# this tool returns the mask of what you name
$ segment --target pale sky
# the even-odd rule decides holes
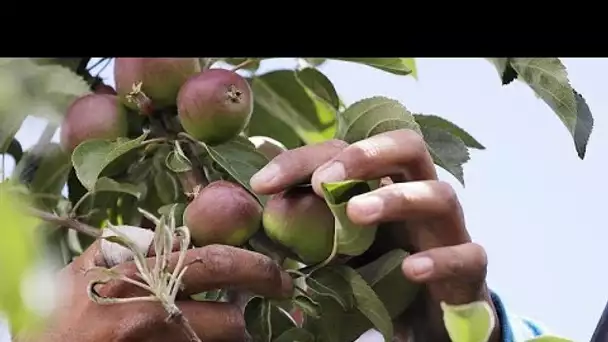
[[[595,117],[595,127],[590,140],[585,160],[578,160],[570,134],[547,105],[536,97],[528,87],[517,81],[503,88],[496,71],[490,63],[480,58],[454,59],[417,59],[419,81],[409,77],[392,75],[372,68],[346,62],[331,61],[320,67],[332,81],[347,105],[365,97],[381,95],[399,100],[412,112],[443,116],[465,129],[487,147],[486,151],[472,151],[470,160],[464,167],[466,189],[444,171],[440,175],[457,189],[464,209],[469,229],[474,240],[486,247],[489,257],[489,285],[513,312],[535,319],[557,334],[579,341],[589,341],[608,297],[608,278],[603,272],[605,268],[598,254],[608,243],[608,233],[604,225],[603,210],[608,210],[605,200],[608,189],[608,181],[601,177],[602,169],[608,168],[608,158],[602,157],[608,148],[608,97],[604,89],[608,73],[608,59],[563,58],[572,84],[586,99]],[[26,148],[34,144],[44,125],[37,120],[28,119],[17,136]],[[265,70],[296,65],[291,59],[264,61],[261,67]],[[102,75],[113,86],[111,64]]]

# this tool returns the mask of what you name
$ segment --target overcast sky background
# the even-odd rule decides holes
[[[474,151],[464,169],[466,188],[444,171],[440,176],[453,184],[459,194],[466,216],[468,227],[474,239],[486,248],[489,256],[489,284],[502,298],[512,311],[539,321],[558,334],[580,341],[589,341],[608,297],[608,280],[600,251],[607,249],[608,237],[604,216],[608,208],[607,197],[608,183],[602,175],[608,167],[608,125],[607,121],[608,99],[604,83],[608,76],[608,59],[563,59],[573,85],[586,99],[595,117],[595,124],[585,160],[579,160],[568,131],[545,103],[538,99],[527,86],[517,81],[503,88],[494,66],[482,59],[417,59],[419,80],[410,77],[396,76],[372,68],[345,62],[331,61],[320,67],[331,80],[347,105],[365,97],[383,95],[401,101],[410,111],[443,116],[465,129],[487,147],[486,151]],[[26,148],[33,145],[43,128],[43,122],[29,118],[17,136]],[[294,60],[278,59],[262,62],[262,69],[267,70],[295,66]],[[112,64],[101,74],[113,86]],[[13,168],[8,164],[7,175]]]

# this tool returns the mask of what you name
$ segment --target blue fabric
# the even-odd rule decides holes
[[[496,293],[492,292],[491,297],[496,310],[502,332],[503,342],[523,342],[527,340],[548,333],[541,325],[533,321],[510,313],[507,309],[504,304]]]

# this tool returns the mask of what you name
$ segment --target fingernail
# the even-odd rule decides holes
[[[434,263],[432,259],[427,257],[412,257],[407,260],[407,264],[414,276],[423,276],[428,274],[432,272],[434,267]]]
[[[274,180],[279,176],[281,171],[279,166],[273,163],[269,163],[250,178],[250,186],[253,188],[263,187],[267,187],[272,185]]]
[[[342,181],[346,176],[346,172],[344,166],[341,162],[335,162],[322,169],[315,174],[316,178],[320,183],[331,182]]]
[[[380,214],[383,209],[383,201],[378,196],[370,195],[363,195],[354,197],[348,202],[349,211],[353,211],[361,216],[365,216],[366,220],[371,220]]]

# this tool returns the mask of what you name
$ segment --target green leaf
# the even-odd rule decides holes
[[[568,339],[551,335],[541,335],[541,336],[526,340],[526,342],[575,342],[572,340]]]
[[[509,58],[510,64],[519,76],[519,79],[525,82],[544,102],[548,104],[570,132],[574,140],[575,147],[577,151],[579,158],[584,159],[586,148],[593,126],[593,118],[591,113],[583,98],[571,87],[565,67],[558,58]]]
[[[370,320],[374,326],[383,336],[386,342],[392,341],[393,335],[393,326],[391,316],[384,305],[370,285],[361,277],[361,275],[351,268],[346,266],[335,266],[335,268],[351,285],[358,310]]]
[[[395,100],[379,96],[361,100],[353,104],[338,116],[338,128],[337,137],[349,143],[353,143],[384,132],[402,129],[410,129],[420,133],[420,129],[413,116],[402,104]]]
[[[321,72],[315,68],[306,68],[296,72],[296,75],[299,80],[304,86],[312,91],[315,96],[317,96],[329,104],[337,110],[340,106],[340,99],[331,81]]]
[[[306,295],[302,294],[303,295],[298,295],[293,298],[293,304],[299,308],[308,316],[315,318],[320,318],[323,312],[323,308],[318,302],[314,300],[310,297]]]
[[[24,297],[28,293],[22,293],[23,281],[34,270],[42,249],[41,235],[36,230],[39,220],[24,214],[23,209],[27,204],[22,197],[11,191],[11,183],[3,181],[0,185],[0,216],[3,220],[2,237],[0,241],[0,270],[2,270],[2,281],[0,281],[0,312],[4,313],[11,327],[11,331],[15,334],[38,326],[40,319],[35,310],[27,304]]]
[[[472,303],[461,305],[449,305],[444,302],[440,302],[443,313],[444,324],[452,342],[487,342],[496,324],[493,311],[489,304],[485,301],[478,301]]]
[[[357,270],[360,275],[372,288],[387,310],[391,318],[394,319],[403,313],[416,297],[420,286],[409,281],[403,275],[401,269],[401,263],[408,253],[402,250],[393,250]],[[320,304],[323,310],[323,314],[320,319],[306,319],[304,326],[324,341],[339,342],[355,340],[368,330],[375,327],[356,307],[346,311],[334,299],[311,292],[312,297]],[[321,269],[325,272],[333,270],[331,266]],[[349,283],[350,289],[346,292],[353,293],[352,287]]]
[[[502,85],[506,85],[510,84],[513,80],[517,79],[517,73],[509,63],[510,58],[485,58],[488,60],[495,66],[501,79]]]
[[[459,138],[460,138],[467,147],[479,149],[483,150],[485,147],[467,132],[453,123],[441,117],[434,115],[430,115],[414,114],[414,117],[417,123],[422,127],[434,127],[446,131]]]
[[[68,154],[64,152],[58,144],[54,143],[48,144],[36,147],[26,153],[13,171],[12,178],[26,185],[33,195],[45,195],[40,197],[35,201],[37,205],[44,209],[51,210],[56,206],[58,198],[67,181],[69,173],[71,167]],[[53,196],[57,196],[54,200]]]
[[[397,249],[388,252],[372,262],[364,266],[360,267],[357,271],[373,289],[383,303],[392,318],[396,318],[406,310],[416,297],[421,285],[411,282],[404,276],[401,269],[402,261],[410,254],[402,249]]]
[[[224,144],[214,146],[210,146],[203,143],[200,143],[207,151],[212,159],[240,184],[248,190],[263,204],[266,202],[267,196],[265,196],[254,193],[249,184],[251,177],[267,164],[268,160],[260,153],[255,150],[255,146],[247,139],[240,136]]]
[[[441,167],[458,179],[463,186],[465,185],[464,176],[463,165],[470,159],[468,150],[464,142],[459,138],[448,131],[432,126],[425,126],[421,128],[429,152],[435,164]]]
[[[372,182],[368,182],[353,180],[338,182],[321,184],[325,199],[336,219],[335,231],[337,235],[337,253],[346,255],[355,256],[362,254],[370,247],[374,240],[377,229],[377,225],[358,225],[353,223],[348,217],[346,213],[346,208],[348,200],[354,196],[368,192],[372,189]],[[377,183],[374,188],[378,187]]]
[[[178,199],[180,192],[180,186],[177,180],[174,175],[167,171],[163,170],[156,170],[154,178],[154,187],[157,193],[163,204],[167,204],[174,203]]]
[[[225,290],[217,289],[192,295],[191,294],[190,298],[196,301],[212,301],[212,302],[221,300],[224,294]]]
[[[82,185],[90,191],[94,188],[95,183],[104,170],[114,161],[128,152],[140,147],[146,138],[147,134],[144,134],[134,140],[124,139],[118,139],[117,141],[101,140],[89,140],[84,142],[77,146],[72,155],[72,163],[76,171],[76,174]]]
[[[327,59],[325,58],[303,58],[306,62],[313,66],[317,67],[321,65],[326,62]]]
[[[413,77],[417,78],[417,73],[416,66],[414,58],[332,58],[334,59],[358,63],[367,65],[387,72],[399,75],[408,75],[412,74]]]
[[[347,311],[353,308],[355,303],[355,299],[349,283],[338,273],[329,268],[322,268],[312,273],[307,277],[305,279],[308,290],[316,295],[331,298],[341,305],[344,310]]]
[[[121,183],[107,177],[102,177],[97,180],[94,187],[92,191],[95,192],[116,192],[128,194],[133,196],[139,199],[145,190],[146,189],[142,189],[143,185],[135,185],[127,183]]]
[[[315,337],[311,333],[306,330],[302,328],[295,327],[283,332],[280,336],[273,340],[273,342],[315,342]]]
[[[586,153],[587,144],[591,133],[593,128],[594,120],[592,114],[588,105],[582,95],[575,90],[574,91],[575,97],[577,104],[577,120],[576,125],[574,131],[574,141],[577,152],[579,158],[583,159]]]
[[[287,149],[293,149],[303,145],[303,141],[298,137],[290,126],[282,121],[277,119],[266,111],[262,106],[256,106],[246,131],[248,136],[266,136],[274,139],[282,143]]]
[[[245,319],[248,331],[254,341],[272,341],[272,337],[279,336],[290,329],[296,327],[296,324],[290,316],[283,310],[274,305],[268,300],[258,297],[254,297],[247,303],[244,314]]]
[[[319,117],[316,106],[304,87],[297,81],[296,74],[293,70],[277,70],[252,79],[251,85],[255,98],[255,105],[252,120],[256,117],[255,108],[261,107],[270,115],[288,125],[297,135],[303,141],[308,144],[318,143],[332,138],[332,136],[324,131],[334,123],[329,124],[325,123],[326,119]],[[268,134],[262,134],[260,135],[273,136]]]
[[[178,173],[190,171],[192,169],[192,165],[190,161],[187,157],[184,152],[178,144],[176,144],[173,151],[169,152],[170,153],[166,156],[165,163],[166,167],[172,171]]]
[[[4,58],[0,63],[0,74],[12,75],[9,78],[18,78],[17,84],[21,86],[20,92],[24,95],[11,101],[17,107],[17,111],[11,114],[24,117],[28,115],[40,116],[57,123],[61,120],[68,106],[78,97],[90,92],[88,84],[70,68],[57,64],[38,64],[34,58]]]

